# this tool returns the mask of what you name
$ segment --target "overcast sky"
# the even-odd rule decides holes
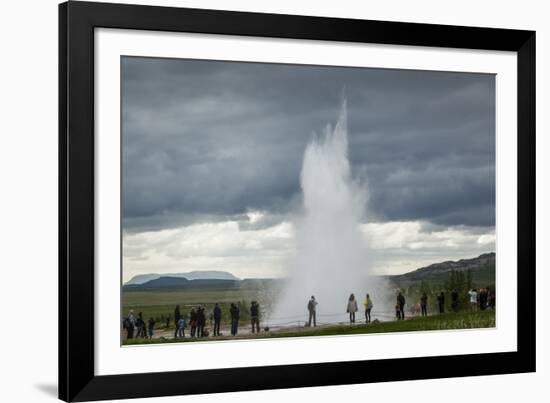
[[[377,239],[370,245],[378,270],[391,273],[412,270],[416,266],[450,258],[472,257],[494,249],[495,195],[495,84],[493,75],[438,72],[144,58],[122,58],[123,180],[123,228],[124,280],[141,273],[216,269],[232,271],[238,277],[266,277],[284,275],[284,264],[294,251],[292,218],[301,205],[300,174],[303,153],[309,141],[328,124],[337,121],[342,90],[345,86],[348,103],[349,154],[353,175],[368,182],[369,196],[366,219],[359,228]]]

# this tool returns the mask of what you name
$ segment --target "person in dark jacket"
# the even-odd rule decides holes
[[[154,334],[154,332],[155,320],[152,318],[150,318],[148,322],[148,328],[149,338],[152,339]]]
[[[442,314],[444,313],[445,300],[445,296],[443,291],[441,291],[440,295],[437,297],[439,309],[439,313]]]
[[[215,336],[219,336],[220,334],[220,327],[222,311],[218,304],[219,303],[216,303],[213,310],[213,316],[214,322],[213,335]]]
[[[240,310],[238,306],[233,303],[231,303],[230,311],[231,319],[231,332],[232,336],[236,336],[238,332],[238,325],[240,313]]]
[[[309,315],[308,323],[307,326],[310,327],[313,319],[313,326],[316,327],[316,307],[318,303],[313,295],[311,298],[308,302],[307,307]]]
[[[197,337],[204,337],[205,335],[205,330],[206,318],[205,314],[204,309],[203,307],[199,306],[197,310]]]
[[[251,319],[252,333],[255,333],[255,330],[258,334],[260,332],[259,321],[259,305],[257,301],[253,301],[251,302],[250,311]]]
[[[480,310],[484,310],[487,308],[488,302],[488,290],[487,288],[483,288],[480,290],[479,297],[479,308]]]
[[[190,337],[195,337],[196,333],[197,325],[197,314],[194,308],[192,308],[189,315],[190,315]]]
[[[456,289],[453,289],[452,293],[451,291],[451,306],[454,312],[458,312],[460,307],[459,300],[459,294],[457,290]]]
[[[451,294],[451,305],[454,312],[458,312],[459,310],[459,295],[457,290],[455,289],[454,288]]]
[[[400,319],[403,320],[405,319],[404,306],[405,308],[405,297],[401,294],[403,293],[399,292],[397,298],[397,304],[399,308]]]
[[[142,312],[139,312],[138,317],[136,321],[137,332],[137,336],[135,337],[147,338],[146,325]]]
[[[426,293],[424,292],[421,297],[420,302],[421,308],[421,312],[422,316],[427,316],[427,309],[428,297]]]
[[[175,331],[174,338],[177,338],[178,336],[178,322],[181,317],[180,308],[180,307],[178,304],[175,308],[174,315]]]
[[[496,304],[496,290],[491,290],[489,289],[487,290],[488,294],[488,303],[487,301],[488,308],[494,309]]]
[[[371,321],[371,311],[373,307],[373,303],[371,299],[369,294],[367,292],[366,297],[364,302],[366,323],[370,323]]]

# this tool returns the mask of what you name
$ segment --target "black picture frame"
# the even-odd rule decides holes
[[[59,398],[66,401],[83,401],[329,385],[528,372],[535,371],[535,69],[535,31],[516,30],[284,15],[70,1],[59,5]],[[184,32],[351,42],[508,51],[517,52],[518,221],[517,248],[518,312],[517,352],[289,365],[99,376],[94,373],[94,29],[99,27],[141,30]],[[394,370],[396,363],[401,367],[399,371]]]

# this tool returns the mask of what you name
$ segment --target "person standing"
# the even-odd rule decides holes
[[[479,306],[480,310],[484,310],[487,308],[488,300],[488,289],[486,288],[484,288],[480,290],[479,297]]]
[[[190,315],[190,337],[195,337],[196,333],[197,325],[197,314],[194,308],[192,308],[189,315]]]
[[[476,289],[473,289],[469,291],[470,301],[471,310],[474,311],[478,310],[477,309],[478,298],[478,294]]]
[[[174,337],[179,338],[179,337],[183,338],[185,337],[185,333],[184,330],[186,326],[186,324],[185,317],[181,315],[180,316],[177,322],[176,323],[176,336]]]
[[[204,309],[203,307],[199,306],[197,310],[197,337],[204,337],[205,334],[204,331],[205,326],[206,322],[206,318],[205,314]]]
[[[349,314],[350,320],[350,324],[356,323],[355,322],[355,314],[358,310],[357,302],[355,298],[353,292],[348,299],[347,307],[347,311]]]
[[[219,303],[216,303],[213,310],[214,326],[213,330],[213,334],[214,336],[218,336],[220,335],[220,331],[221,315],[222,314],[221,309],[218,304]]]
[[[488,303],[487,301],[488,308],[494,309],[496,304],[496,290],[494,290],[488,289]]]
[[[134,335],[134,330],[136,323],[136,322],[135,318],[133,314],[133,310],[130,310],[128,315],[125,319],[123,325],[127,332],[127,339],[133,339]]]
[[[311,327],[311,323],[313,319],[313,326],[316,327],[316,307],[318,303],[317,302],[314,296],[312,295],[310,301],[309,299],[308,304],[307,306],[309,314],[308,323],[308,327]]]
[[[238,306],[233,303],[231,303],[230,311],[231,321],[231,332],[232,336],[236,336],[238,332],[238,325],[240,313],[240,310]]]
[[[154,334],[154,332],[155,320],[151,317],[148,322],[148,328],[149,338],[152,339]]]
[[[146,324],[144,320],[142,312],[138,312],[138,317],[136,321],[137,333],[136,337],[146,338],[147,337],[146,332]]]
[[[252,301],[251,304],[250,309],[251,321],[252,329],[252,333],[255,333],[255,330],[258,334],[260,332],[259,321],[259,305],[256,301]]]
[[[421,312],[422,316],[427,316],[427,309],[428,297],[426,292],[424,292],[421,297],[420,306],[421,304]]]
[[[405,318],[404,308],[405,306],[405,298],[402,294],[402,292],[399,292],[397,298],[397,304],[399,311],[399,316],[401,320],[404,320]]]
[[[454,312],[458,312],[459,310],[459,296],[458,292],[455,287],[452,292],[451,294],[452,304],[452,308]]]
[[[178,328],[178,324],[180,317],[181,319],[180,306],[178,305],[176,305],[174,312],[175,333],[174,336],[175,338],[179,337],[177,335],[179,330]]]
[[[367,292],[366,297],[366,298],[364,302],[365,309],[365,313],[366,323],[370,323],[371,321],[371,311],[373,307],[373,304],[369,294]]]
[[[440,294],[437,298],[439,307],[439,313],[442,314],[444,313],[445,300],[445,296],[443,291],[442,290]]]

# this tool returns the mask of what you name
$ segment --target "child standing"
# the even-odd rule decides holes
[[[184,338],[185,336],[184,331],[186,324],[185,318],[183,316],[178,320],[177,325],[177,337],[180,337]]]
[[[396,304],[395,308],[396,312],[396,319],[399,320],[401,319],[401,309],[399,304]]]

